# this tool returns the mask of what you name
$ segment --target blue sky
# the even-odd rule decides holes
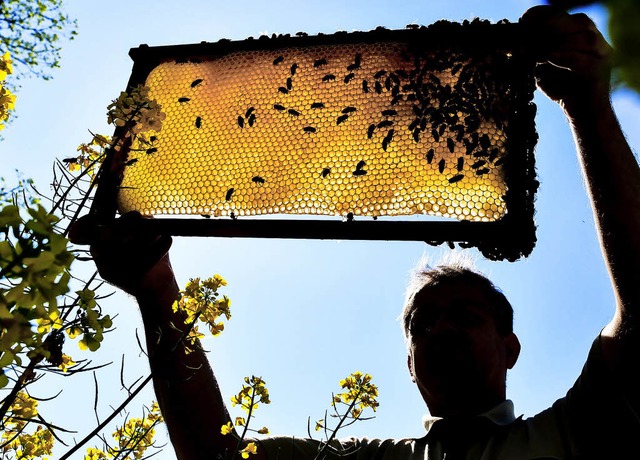
[[[232,299],[233,318],[219,338],[204,341],[226,399],[239,389],[244,375],[262,375],[271,391],[272,405],[258,410],[256,425],[268,425],[275,434],[305,435],[308,415],[313,420],[321,418],[340,379],[356,370],[371,373],[380,390],[380,407],[374,420],[357,424],[344,435],[379,437],[422,436],[421,418],[427,409],[409,378],[400,324],[395,320],[400,312],[409,271],[424,254],[435,262],[449,251],[416,242],[311,241],[204,238],[176,238],[171,255],[180,285],[190,277],[220,274],[230,282],[224,292]],[[140,44],[159,45],[246,38],[264,33],[330,33],[340,30],[370,30],[380,25],[399,29],[410,23],[429,24],[441,18],[458,21],[475,17],[516,20],[534,1],[332,1],[314,2],[236,1],[137,1],[85,2],[77,0],[67,2],[68,13],[79,20],[78,38],[64,45],[62,66],[51,81],[27,80],[18,94],[16,121],[4,132],[5,139],[0,145],[0,175],[10,179],[16,169],[46,190],[51,180],[52,160],[74,155],[77,145],[90,139],[89,131],[111,133],[106,123],[106,105],[124,89],[132,68],[127,50]],[[508,396],[515,401],[517,414],[533,415],[563,395],[577,377],[593,339],[613,314],[613,296],[600,252],[569,128],[559,108],[538,93],[537,129],[540,137],[536,153],[540,189],[536,201],[537,246],[530,257],[515,263],[487,261],[472,249],[478,268],[502,288],[515,307],[515,328],[524,347],[519,361],[508,377]],[[106,311],[117,316],[113,333],[93,358],[96,363],[114,361],[110,367],[98,371],[100,386],[99,416],[103,417],[127,395],[121,389],[119,373],[121,356],[125,354],[125,379],[130,382],[148,372],[144,356],[138,351],[134,333],[142,328],[134,301],[119,293],[103,303]],[[54,402],[41,404],[42,413],[66,428],[78,431],[78,440],[93,427],[93,378],[88,375],[71,379],[48,377],[36,396],[51,397],[60,389],[64,391]],[[622,90],[614,95],[614,104],[632,147],[640,145],[638,97]],[[130,406],[132,416],[138,415],[140,405],[154,399],[148,390]],[[602,27],[606,19],[597,8],[588,11]],[[70,342],[65,351],[77,359],[83,356]],[[169,446],[160,458],[174,458]]]

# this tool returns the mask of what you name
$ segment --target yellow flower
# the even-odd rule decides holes
[[[4,80],[8,74],[13,74],[12,62],[10,56],[10,54],[7,50],[0,59],[0,82]]]
[[[84,460],[99,460],[106,459],[107,457],[106,453],[98,449],[91,447],[89,447],[86,454],[84,458]]]
[[[251,442],[247,444],[247,445],[240,453],[243,459],[247,459],[248,458],[250,454],[257,454],[257,447],[255,443]]]
[[[64,372],[67,372],[68,369],[76,364],[71,357],[63,353],[61,363],[58,367]]]
[[[222,425],[221,430],[221,434],[225,435],[229,434],[233,432],[233,428],[231,422],[227,422],[226,424]]]

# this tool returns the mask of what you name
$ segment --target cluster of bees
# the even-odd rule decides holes
[[[428,214],[468,220],[496,220],[506,212],[502,197],[507,190],[500,165],[506,160],[506,128],[508,116],[499,95],[507,93],[490,74],[490,65],[446,50],[410,50],[402,44],[385,43],[323,47],[246,52],[213,61],[164,63],[152,71],[146,82],[168,115],[153,147],[146,146],[125,173],[119,200],[122,210],[136,209],[144,213],[223,215],[243,215],[275,213],[339,214],[343,216],[370,215]]]

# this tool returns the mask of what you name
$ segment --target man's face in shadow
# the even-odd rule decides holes
[[[488,410],[505,399],[506,373],[516,362],[520,347],[517,337],[512,333],[504,335],[499,333],[494,316],[494,310],[479,287],[458,282],[453,282],[423,288],[410,300],[414,307],[409,324],[409,350],[408,363],[410,372],[433,416],[450,416],[473,415]]]

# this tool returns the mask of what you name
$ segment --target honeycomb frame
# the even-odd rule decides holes
[[[441,21],[428,27],[308,36],[302,33],[236,41],[155,47],[141,46],[130,51],[134,66],[128,87],[145,84],[167,114],[162,130],[117,152],[110,152],[100,178],[93,212],[112,219],[117,212],[139,211],[144,215],[205,216],[211,219],[180,217],[154,219],[144,224],[174,235],[203,235],[289,238],[419,240],[434,244],[458,242],[462,247],[476,246],[487,258],[515,260],[530,253],[535,243],[533,204],[536,187],[533,151],[536,142],[533,61],[523,50],[524,37],[520,25],[475,20],[461,24]],[[269,214],[330,215],[338,219],[257,219],[248,217]],[[415,214],[457,219],[453,221],[412,219]]]

